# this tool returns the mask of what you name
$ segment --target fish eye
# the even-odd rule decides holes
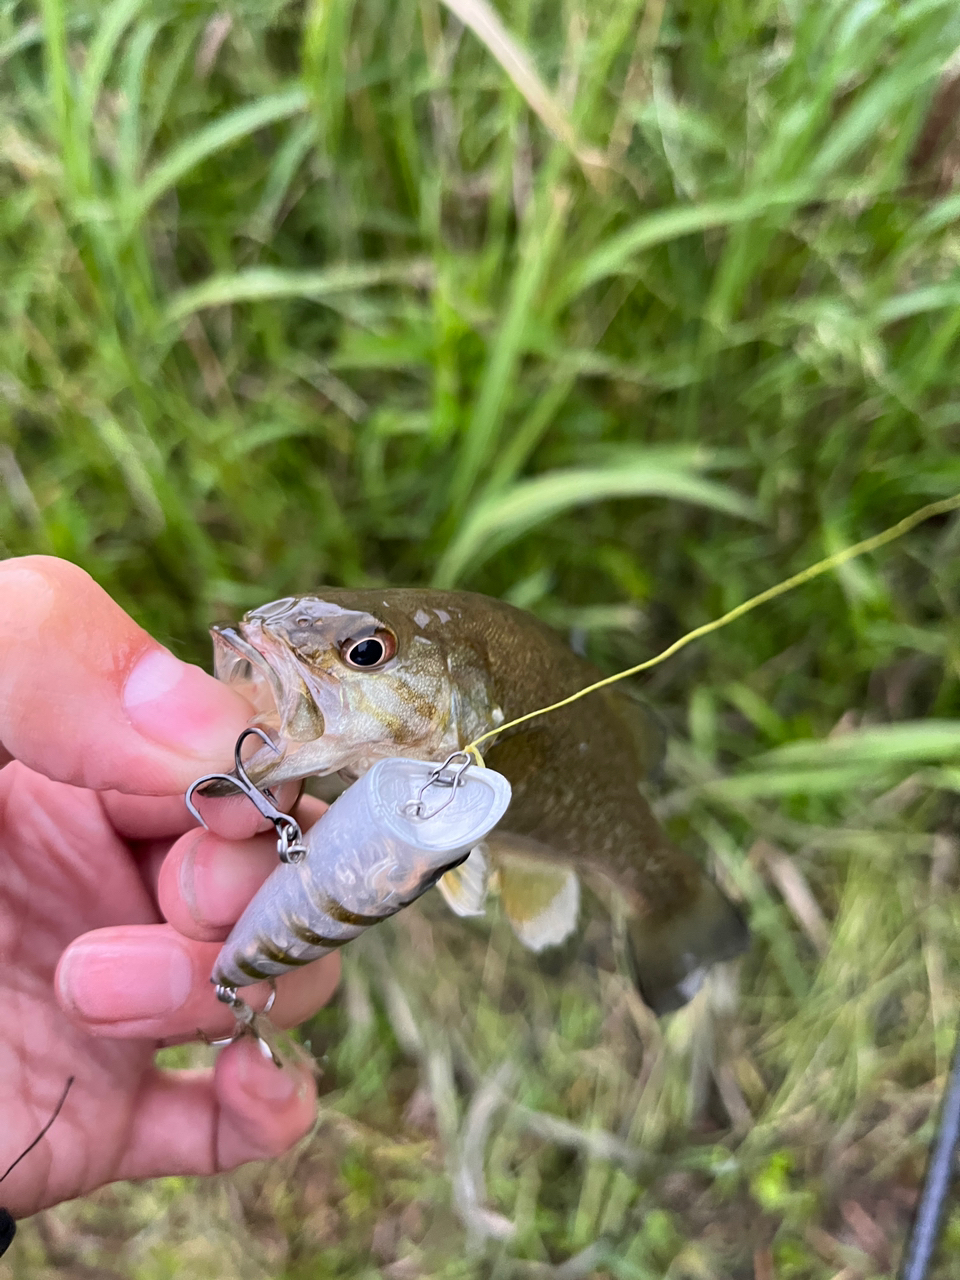
[[[346,665],[359,669],[371,669],[382,665],[395,655],[397,646],[395,636],[389,631],[380,628],[371,636],[359,640],[347,639],[341,646],[341,655]]]

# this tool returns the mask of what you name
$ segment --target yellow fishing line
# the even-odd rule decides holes
[[[478,746],[491,738],[535,718],[569,705],[593,692],[658,665],[698,638],[715,632],[761,605],[855,558],[879,548],[901,537],[928,519],[960,508],[960,493],[926,505],[882,532],[835,553],[738,605],[720,617],[688,632],[655,656],[632,667],[598,681],[559,701],[523,715],[481,735],[462,749],[479,762]]]

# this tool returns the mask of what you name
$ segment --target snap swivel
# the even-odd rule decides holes
[[[457,787],[461,785],[466,771],[474,761],[469,751],[461,750],[450,754],[443,763],[433,770],[427,780],[419,789],[416,798],[403,806],[403,811],[406,816],[422,821],[427,821],[435,817],[454,801]],[[428,789],[434,786],[450,789],[450,795],[435,809],[429,813],[424,813],[423,797]],[[451,768],[453,761],[461,761],[455,768]]]

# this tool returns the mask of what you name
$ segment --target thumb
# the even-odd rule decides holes
[[[5,752],[55,780],[98,790],[111,789],[145,795],[169,795],[183,790],[200,773],[226,767],[232,760],[232,746],[252,712],[245,700],[194,665],[183,663],[134,622],[81,568],[53,557],[32,556],[0,562],[0,764]]]

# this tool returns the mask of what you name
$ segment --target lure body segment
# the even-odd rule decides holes
[[[297,861],[278,865],[247,907],[227,939],[215,963],[212,979],[218,986],[240,988],[306,964],[339,947],[419,898],[445,871],[462,861],[505,814],[511,795],[509,783],[492,769],[466,768],[457,780],[430,786],[439,765],[395,757],[381,761],[340,797],[304,837],[305,854]],[[416,813],[418,793],[425,788],[420,815]]]

